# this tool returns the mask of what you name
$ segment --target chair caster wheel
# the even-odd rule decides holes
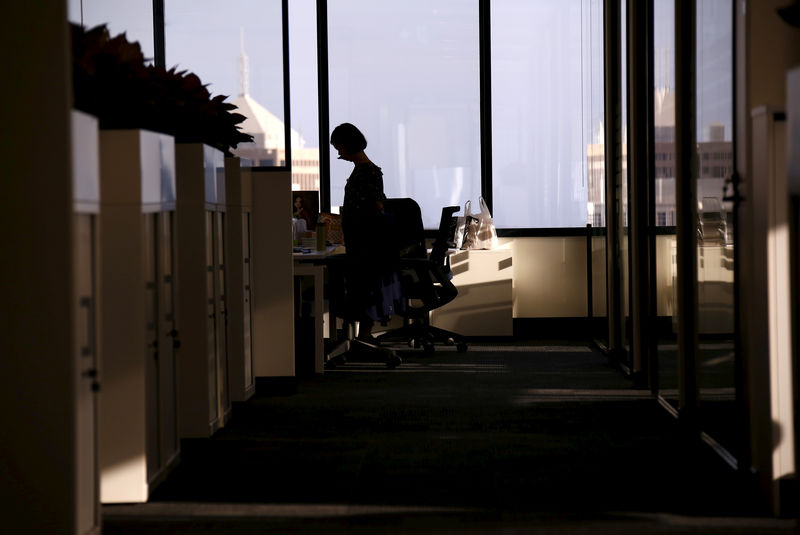
[[[445,342],[445,345],[450,346],[456,345],[455,344],[455,342],[453,338],[449,336]]]
[[[424,354],[427,356],[432,356],[435,352],[435,348],[433,344],[429,342],[427,343],[423,343]]]
[[[467,344],[462,342],[462,343],[457,344],[457,346],[456,347],[458,352],[461,353],[467,352],[468,348],[468,346]]]
[[[325,369],[334,369],[338,366],[343,365],[347,363],[347,358],[343,355],[339,355],[328,360],[325,364]]]
[[[402,359],[397,355],[391,355],[387,361],[386,365],[388,369],[393,369],[400,365],[402,363]]]

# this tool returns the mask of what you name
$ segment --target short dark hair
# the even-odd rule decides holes
[[[364,150],[367,146],[367,140],[359,129],[352,124],[348,123],[343,123],[338,126],[332,131],[331,138],[331,144],[340,144],[347,153],[353,154]]]

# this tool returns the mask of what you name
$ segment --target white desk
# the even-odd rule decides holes
[[[459,294],[453,301],[431,312],[430,317],[432,325],[467,336],[513,336],[513,267],[512,250],[508,248],[498,248],[493,250],[470,250],[453,252],[449,257],[453,274],[453,283],[458,288]]]
[[[330,331],[329,316],[324,296],[325,265],[320,261],[334,254],[344,252],[343,246],[333,245],[319,251],[313,250],[307,253],[293,253],[294,267],[294,277],[308,277],[312,279],[314,290],[314,302],[312,315],[315,319],[314,324],[314,373],[323,373],[325,361],[324,342],[326,335],[326,330]]]

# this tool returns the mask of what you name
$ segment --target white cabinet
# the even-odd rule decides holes
[[[179,366],[179,409],[181,437],[207,437],[223,426],[230,414],[231,404],[228,385],[227,320],[227,286],[225,273],[226,229],[227,224],[224,157],[219,150],[200,144],[176,144],[178,252],[178,271],[179,287],[178,310],[182,343]]]
[[[104,503],[143,502],[178,460],[176,360],[178,321],[175,309],[176,285],[174,270],[175,171],[173,137],[142,130],[108,130],[100,133],[101,189],[100,243],[101,267],[100,305],[102,312],[100,334],[103,380],[101,395],[100,427],[101,498]]]
[[[253,244],[253,367],[256,378],[270,378],[267,383],[279,382],[295,376],[293,260],[292,249],[292,225],[287,206],[291,201],[291,174],[286,171],[254,171],[252,184]]]
[[[225,178],[227,213],[226,255],[225,270],[227,278],[227,319],[229,379],[230,394],[232,401],[245,401],[255,393],[255,379],[253,371],[252,344],[251,235],[252,176],[250,160],[235,158],[225,158]]]
[[[449,257],[453,274],[453,283],[458,289],[459,294],[454,300],[440,308],[433,310],[430,316],[432,325],[466,336],[513,336],[513,303],[512,296],[513,274],[512,251],[509,247],[490,250],[476,250],[458,251]]]

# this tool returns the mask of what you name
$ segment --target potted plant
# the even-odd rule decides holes
[[[175,67],[168,69],[147,64],[138,42],[129,42],[124,33],[111,37],[105,24],[89,29],[72,24],[73,52],[74,108],[98,117],[100,129],[120,129],[139,128],[172,135],[177,143],[198,142],[216,148],[229,156],[238,143],[252,141],[252,136],[241,132],[237,125],[245,120],[245,116],[233,112],[237,107],[225,101],[226,95],[212,96],[196,74],[185,71],[178,71]]]

